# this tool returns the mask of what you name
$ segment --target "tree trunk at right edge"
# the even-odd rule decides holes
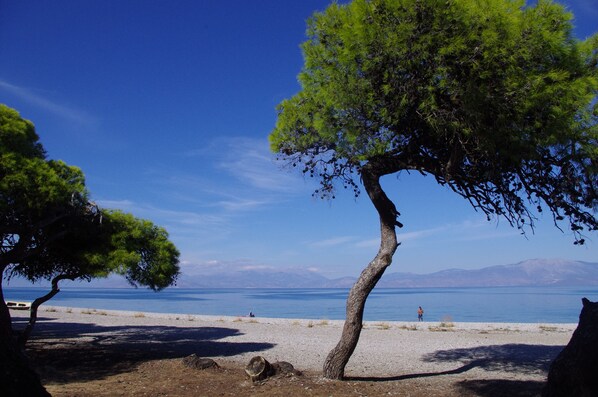
[[[363,271],[349,293],[346,306],[346,317],[341,338],[337,345],[328,355],[325,361],[323,371],[324,377],[331,379],[343,379],[346,366],[357,345],[362,328],[363,316],[366,300],[386,269],[392,263],[392,258],[398,246],[395,229],[398,213],[392,201],[387,197],[380,184],[380,175],[366,168],[362,169],[362,179],[365,188],[380,217],[381,237],[381,245],[376,256]]]

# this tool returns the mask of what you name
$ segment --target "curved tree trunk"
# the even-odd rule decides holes
[[[341,338],[337,345],[328,355],[325,361],[323,371],[325,377],[331,379],[343,379],[345,367],[357,345],[362,328],[363,316],[366,299],[392,261],[393,256],[398,246],[395,229],[398,213],[395,206],[385,193],[380,184],[380,174],[365,168],[362,171],[362,179],[366,190],[380,217],[381,237],[381,245],[376,256],[363,271],[349,293],[346,306],[346,318]]]
[[[18,343],[21,349],[24,349],[34,327],[37,320],[37,313],[39,306],[49,300],[57,294],[60,290],[58,287],[58,282],[65,279],[73,280],[77,277],[74,275],[59,275],[53,279],[51,283],[52,287],[50,292],[45,295],[34,300],[31,305],[30,310],[30,317],[28,323],[20,335],[19,334]]]

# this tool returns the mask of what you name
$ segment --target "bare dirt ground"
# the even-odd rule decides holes
[[[52,359],[54,365],[42,365],[38,368],[47,389],[54,396],[239,396],[278,396],[282,397],[299,396],[410,396],[414,397],[433,396],[530,396],[539,395],[543,382],[535,381],[516,381],[489,379],[471,379],[467,376],[446,374],[430,375],[407,374],[399,379],[351,379],[343,381],[324,380],[318,373],[305,373],[299,376],[283,375],[273,377],[261,382],[253,383],[246,377],[243,369],[233,363],[220,362],[221,368],[217,369],[196,370],[185,367],[180,359],[151,360],[125,363],[120,357],[117,362],[111,362],[109,357],[98,358],[100,362],[87,361],[85,366],[76,366],[63,362],[58,366],[50,354],[44,354],[44,360]]]
[[[366,325],[359,345],[347,368],[347,379],[343,381],[326,380],[321,375],[321,365],[326,354],[338,340],[341,324],[325,321],[319,323],[257,319],[156,318],[142,313],[127,316],[103,312],[50,312],[42,313],[27,352],[44,385],[53,396],[396,396],[480,396],[487,397],[510,396],[539,396],[549,365],[568,340],[575,326],[532,325],[446,325],[442,327],[438,324],[412,325],[385,323]],[[254,355],[262,355],[271,362],[288,360],[302,375],[278,375],[254,384],[245,376],[244,367]],[[221,368],[200,370],[187,368],[181,360],[192,353],[215,360]]]

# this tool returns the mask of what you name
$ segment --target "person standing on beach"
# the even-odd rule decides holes
[[[424,311],[421,306],[419,306],[417,311],[418,317],[418,321],[423,321],[423,315]]]

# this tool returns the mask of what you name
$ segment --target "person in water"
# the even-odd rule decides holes
[[[417,311],[418,317],[418,321],[423,321],[423,317],[424,311],[421,306],[419,306]]]

